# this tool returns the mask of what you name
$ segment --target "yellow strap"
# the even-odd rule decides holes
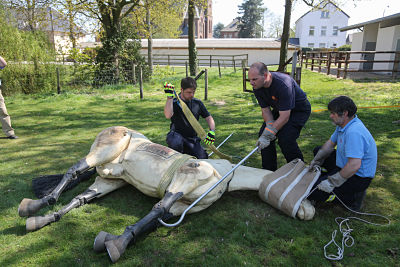
[[[181,101],[180,97],[178,95],[177,98],[182,108],[182,111],[197,134],[202,140],[206,138],[206,133],[191,111],[184,102],[185,101]],[[212,144],[207,144],[208,147],[216,154],[221,158],[226,159],[232,162],[232,157],[221,152],[217,150],[217,148]]]
[[[174,161],[167,170],[164,174],[159,183],[157,190],[159,197],[162,198],[165,194],[165,192],[171,181],[176,171],[188,160],[193,157],[189,155],[185,154],[181,154],[181,156]]]

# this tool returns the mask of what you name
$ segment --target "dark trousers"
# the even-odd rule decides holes
[[[298,125],[290,120],[277,132],[277,139],[271,142],[269,146],[261,150],[262,162],[262,168],[273,171],[277,170],[277,159],[276,146],[275,141],[277,140],[279,146],[287,162],[289,162],[297,158],[303,160],[303,155],[296,141],[300,134],[302,126]],[[259,131],[259,135],[260,137],[266,126],[266,123],[264,122]]]
[[[349,207],[355,202],[358,194],[366,191],[372,180],[372,178],[361,177],[357,175],[353,175],[344,183],[339,187],[335,188],[333,191],[337,196],[339,198]],[[327,159],[326,159],[321,167],[326,168],[327,172],[322,173],[318,180],[316,182],[313,187],[314,189],[321,181],[326,180],[328,176],[334,174],[342,169],[336,166],[336,151],[334,150]],[[308,199],[317,201],[322,202],[327,200],[331,194],[317,189],[308,197]],[[314,155],[316,155],[321,146],[314,148]],[[338,202],[336,199],[334,201]]]
[[[166,141],[169,147],[181,153],[188,154],[193,156],[199,159],[207,159],[208,155],[200,143],[201,139],[197,137],[192,137],[188,138],[183,136],[179,133],[174,131],[171,131],[167,134]]]

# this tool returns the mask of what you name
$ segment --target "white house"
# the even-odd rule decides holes
[[[335,48],[346,44],[346,32],[340,32],[339,29],[348,25],[349,16],[335,5],[328,1],[324,5],[317,9],[312,9],[299,18],[295,23],[296,27],[295,37],[300,39],[300,47],[321,48]]]
[[[359,29],[363,30],[360,32],[353,33],[352,47],[351,51],[400,51],[400,12],[392,15],[372,20],[341,28],[339,30],[344,32],[348,30]],[[349,64],[349,68],[354,69],[391,70],[393,67],[393,63],[385,62],[381,63],[353,63]],[[376,55],[372,54],[352,54],[350,58],[352,60],[394,60],[395,56],[395,53],[377,53]]]
[[[268,39],[264,38],[260,39],[254,38],[219,38],[215,39],[196,39],[196,46],[198,57],[207,58],[213,57],[213,65],[215,66],[217,58],[223,59],[224,57],[228,62],[234,56],[242,55],[241,59],[246,58],[247,64],[250,65],[256,61],[260,61],[268,65],[275,65],[279,64],[280,48],[280,42],[272,39]],[[184,61],[188,56],[188,39],[154,39],[152,49],[153,55],[154,57],[164,55],[164,59],[169,55],[171,59],[170,62],[171,65],[185,65]],[[141,39],[141,55],[146,57],[148,44],[147,40]],[[288,50],[288,57],[291,57],[294,51],[298,50],[295,46],[289,45]],[[239,67],[241,63],[237,62],[237,66]],[[207,60],[203,60],[204,65]],[[176,60],[179,58],[183,60]]]

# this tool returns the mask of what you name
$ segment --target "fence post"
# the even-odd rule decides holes
[[[234,70],[235,73],[236,71],[235,59],[233,55],[232,57],[233,64]]]
[[[247,87],[246,82],[247,82],[246,80],[247,76],[246,78],[247,75],[246,68],[244,68],[242,69],[243,85],[243,91],[246,92],[247,90],[246,85]]]
[[[397,75],[398,70],[399,72],[399,66],[400,54],[399,52],[395,52],[395,56],[393,66],[392,75],[392,79],[394,79]]]
[[[221,73],[220,64],[220,60],[218,60],[218,66],[219,76],[221,79]]]
[[[135,84],[136,84],[136,64],[135,66],[134,61],[131,62],[132,66],[132,83]]]
[[[205,72],[205,78],[204,76],[205,80],[205,91],[204,100],[207,100],[208,96],[208,70],[206,67]]]
[[[56,70],[57,76],[57,94],[60,94],[60,80],[59,69],[57,66]]]
[[[346,79],[347,75],[348,63],[349,65],[348,61],[349,61],[350,54],[348,51],[346,54],[345,63],[344,70],[344,74],[343,79]]]
[[[143,81],[142,77],[143,79],[142,74],[142,66],[140,66],[139,71],[139,75],[140,91],[140,99],[143,99]]]
[[[185,61],[186,73],[186,77],[188,77],[188,63],[189,62]]]
[[[327,75],[331,74],[330,73],[331,63],[331,52],[328,52],[327,57],[328,57],[327,64]]]
[[[339,58],[338,63],[337,74],[337,78],[340,78],[341,61],[342,56],[342,52],[338,52],[338,60]]]
[[[311,55],[312,55],[311,60],[311,71],[313,71],[314,65],[314,52],[312,52]]]
[[[297,63],[297,52],[296,50],[293,54],[292,59],[292,69],[291,74],[292,78],[295,78],[295,75]]]
[[[321,72],[322,56],[322,52],[320,52],[319,55],[319,63],[318,72]]]

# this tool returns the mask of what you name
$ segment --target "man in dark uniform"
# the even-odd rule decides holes
[[[248,74],[253,90],[261,109],[264,122],[259,132],[259,137],[257,145],[261,151],[262,159],[262,168],[274,171],[277,169],[277,157],[275,143],[276,138],[287,163],[297,158],[303,160],[303,155],[296,141],[300,134],[301,129],[305,124],[309,117],[311,112],[311,106],[307,98],[305,93],[293,79],[287,74],[276,72],[269,72],[267,66],[259,61],[250,66]]]
[[[165,84],[164,87],[167,99],[164,109],[164,114],[167,119],[171,119],[170,132],[167,134],[166,141],[169,147],[179,152],[194,156],[199,159],[207,159],[208,155],[201,145],[201,140],[197,135],[195,131],[186,118],[178,101],[174,96],[173,91],[173,86],[169,84]],[[192,77],[187,77],[181,80],[181,92],[179,95],[182,102],[183,100],[198,121],[200,116],[204,117],[210,129],[204,141],[207,144],[213,144],[215,140],[215,124],[214,120],[200,99],[194,98],[195,91],[197,87],[196,81]]]

